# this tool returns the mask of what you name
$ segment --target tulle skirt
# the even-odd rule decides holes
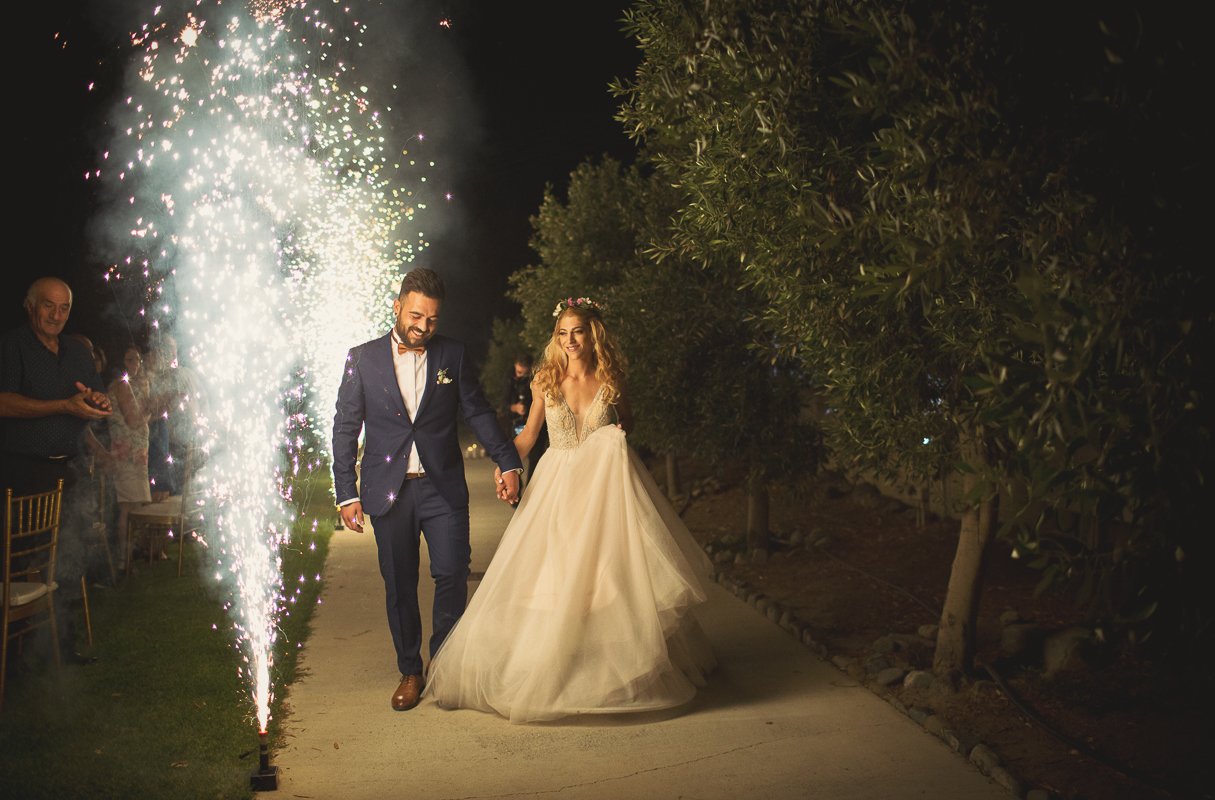
[[[446,708],[469,708],[495,712],[514,722],[542,721],[577,714],[641,711],[668,708],[689,701],[714,663],[713,654],[690,610],[707,599],[703,584],[710,564],[617,427],[608,426],[595,431],[576,449],[549,449],[541,459],[482,582],[464,614],[432,662],[425,694]]]

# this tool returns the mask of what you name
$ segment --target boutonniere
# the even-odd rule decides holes
[[[437,371],[436,378],[436,383],[439,385],[444,385],[452,383],[452,378],[449,377],[447,368],[444,368]]]

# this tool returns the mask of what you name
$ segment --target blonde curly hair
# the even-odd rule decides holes
[[[605,387],[604,400],[610,404],[616,403],[624,392],[625,360],[608,333],[596,308],[574,306],[566,309],[558,315],[551,337],[545,348],[540,366],[536,370],[533,382],[546,396],[555,401],[560,399],[560,385],[566,374],[569,361],[568,356],[558,344],[558,332],[564,319],[574,316],[590,331],[592,364],[596,377]]]

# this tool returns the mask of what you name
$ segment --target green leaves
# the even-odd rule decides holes
[[[945,2],[877,3],[641,0],[625,25],[645,54],[634,80],[613,86],[627,131],[646,146],[659,177],[682,193],[668,231],[657,233],[648,252],[704,267],[708,284],[741,293],[780,364],[822,386],[830,445],[839,461],[927,480],[960,460],[960,433],[977,422],[989,447],[987,483],[1026,500],[1005,524],[1005,535],[1040,547],[1045,584],[1075,581],[1107,608],[1136,602],[1146,581],[1160,589],[1176,577],[1176,547],[1193,554],[1196,534],[1183,520],[1195,513],[1211,463],[1210,429],[1201,412],[1210,384],[1211,309],[1197,300],[1210,285],[1194,266],[1206,257],[1184,243],[1202,224],[1179,198],[1193,165],[1203,147],[1191,136],[1179,150],[1167,136],[1189,137],[1181,126],[1160,126],[1159,115],[1186,116],[1168,108],[1160,79],[1198,75],[1187,54],[1136,15],[1134,44],[1112,39],[1084,9],[1070,12],[1045,29],[1020,5]],[[1087,520],[1092,543],[1061,536],[1058,518],[1075,513]],[[1161,573],[1119,571],[1133,553],[1154,563],[1163,552]]]
[[[523,306],[524,336],[537,350],[551,337],[553,297],[590,294],[607,302],[605,322],[629,359],[629,396],[637,417],[633,440],[653,450],[694,454],[724,463],[745,463],[755,475],[792,478],[817,464],[815,429],[800,419],[805,375],[781,355],[785,349],[762,320],[768,304],[733,265],[726,265],[719,253],[700,251],[700,258],[689,258],[685,242],[673,234],[673,221],[697,207],[661,173],[650,174],[607,160],[599,164],[585,163],[572,173],[564,200],[550,189],[534,221],[533,244],[540,262],[512,275],[513,295]],[[722,191],[722,202],[733,202],[728,192]]]

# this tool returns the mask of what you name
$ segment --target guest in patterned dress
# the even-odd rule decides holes
[[[143,358],[138,348],[131,344],[123,351],[122,370],[107,388],[116,412],[109,417],[114,490],[119,509],[117,528],[123,553],[127,547],[127,521],[131,511],[151,501],[148,471],[149,422],[150,416],[147,382],[142,377]]]

